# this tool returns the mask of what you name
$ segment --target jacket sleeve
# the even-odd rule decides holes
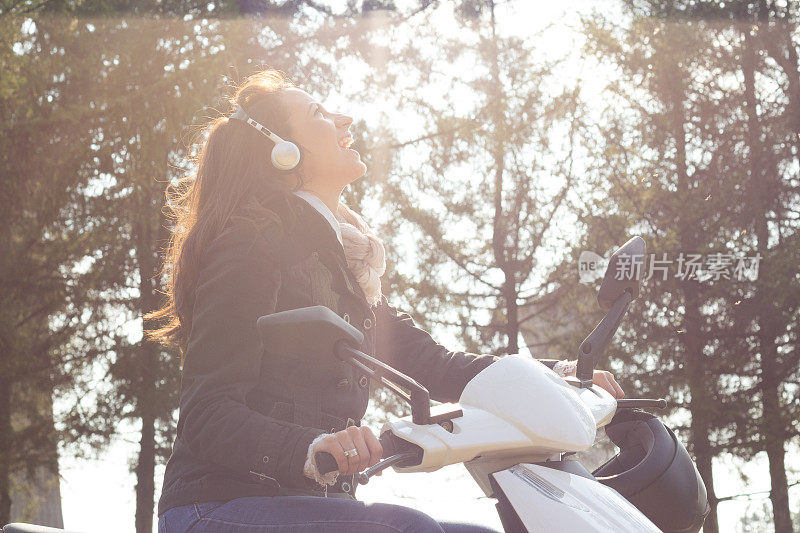
[[[454,402],[458,400],[466,384],[481,371],[500,357],[486,354],[476,354],[460,351],[451,351],[435,341],[428,332],[416,326],[410,315],[390,305],[383,294],[374,311],[376,318],[375,349],[376,356],[394,368],[414,379],[427,388],[432,398],[437,401]]]
[[[467,383],[482,370],[500,358],[494,355],[482,355],[459,351],[455,352],[448,350],[433,339],[428,332],[416,326],[410,315],[389,304],[387,298],[382,294],[381,300],[375,308],[376,324],[376,356],[394,368],[414,379],[427,388],[433,400],[453,402],[457,401]],[[552,369],[559,359],[536,359]]]
[[[322,430],[305,427],[263,415],[245,404],[246,395],[257,383],[260,375],[263,350],[256,323],[258,317],[275,312],[277,295],[281,282],[280,271],[272,260],[266,237],[260,231],[242,226],[226,230],[210,244],[204,253],[196,289],[192,324],[183,367],[178,433],[194,454],[231,472],[273,485],[278,481],[281,486],[300,486],[308,483],[302,472],[309,444]]]

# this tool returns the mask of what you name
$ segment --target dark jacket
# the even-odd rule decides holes
[[[371,307],[346,265],[344,252],[327,220],[302,199],[290,196],[302,222],[293,230],[285,232],[275,220],[259,227],[241,219],[235,220],[208,246],[202,258],[196,290],[191,329],[182,372],[179,419],[172,454],[167,464],[157,514],[179,505],[252,496],[271,496],[303,491],[321,495],[320,486],[302,474],[309,443],[321,433],[339,431],[352,424],[359,425],[368,405],[369,379],[354,368],[341,362],[305,366],[289,358],[267,356],[255,326],[257,318],[274,312],[314,305],[326,305],[365,334],[361,350],[382,360],[427,386],[434,400],[456,402],[467,382],[495,360],[496,356],[449,351],[416,326],[411,317],[390,305],[384,296],[378,305]],[[327,493],[354,492],[352,476],[343,476]]]

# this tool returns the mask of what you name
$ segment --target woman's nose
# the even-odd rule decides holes
[[[352,124],[353,120],[353,118],[347,115],[341,114],[340,114],[337,119],[337,125],[338,127],[347,128]]]

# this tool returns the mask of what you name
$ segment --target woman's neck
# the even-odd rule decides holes
[[[339,201],[342,190],[320,190],[315,187],[311,186],[309,187],[303,187],[302,189],[315,195],[326,204],[326,206],[330,209],[332,213],[337,214]]]

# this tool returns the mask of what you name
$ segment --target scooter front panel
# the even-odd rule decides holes
[[[596,416],[579,395],[580,390],[570,385],[541,362],[515,353],[504,357],[484,369],[465,386],[459,401],[460,405],[476,407],[503,419],[527,435],[533,444],[563,452],[587,450],[594,442],[597,425]],[[590,392],[592,401],[602,398]]]
[[[521,463],[491,475],[499,486],[524,525],[530,532],[577,531],[612,533],[660,533],[659,529],[644,515],[616,491],[594,480],[538,465]]]
[[[423,456],[420,464],[408,467],[394,467],[397,472],[410,472],[433,471],[447,465],[469,461],[480,455],[487,456],[503,456],[520,455],[521,451],[531,451],[532,445],[528,436],[506,421],[483,410],[467,406],[462,406],[463,415],[452,420],[454,430],[450,433],[438,424],[416,425],[407,417],[385,423],[380,433],[389,431],[404,440],[417,445],[423,450]]]

